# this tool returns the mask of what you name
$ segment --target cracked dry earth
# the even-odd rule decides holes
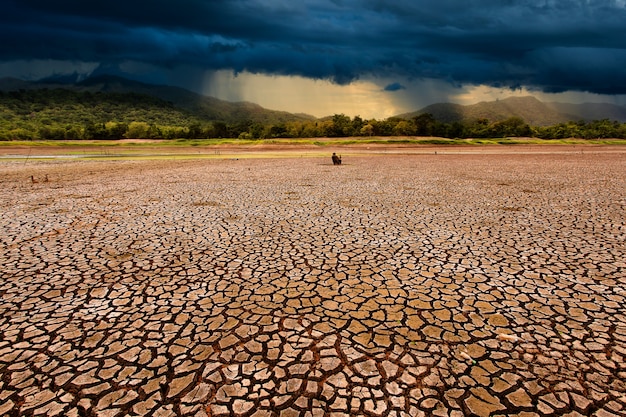
[[[225,160],[2,163],[0,167],[0,415],[13,416],[471,416],[509,415],[530,416],[626,416],[626,263],[625,236],[626,168],[624,152],[537,154],[375,156],[344,158],[348,165],[336,167],[318,158]],[[49,181],[31,184],[29,177],[43,178],[47,173]]]

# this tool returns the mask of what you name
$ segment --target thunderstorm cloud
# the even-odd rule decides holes
[[[15,62],[53,62],[88,63],[105,68],[133,65],[156,69],[195,68],[207,71],[227,70],[281,76],[295,76],[324,80],[343,85],[365,77],[384,77],[407,80],[426,78],[440,80],[456,85],[482,85],[506,88],[526,87],[546,92],[581,91],[603,94],[626,94],[626,9],[624,0],[466,0],[420,0],[189,0],[165,1],[5,0],[0,18],[0,65]],[[403,88],[402,83],[391,83],[384,90],[395,91]]]

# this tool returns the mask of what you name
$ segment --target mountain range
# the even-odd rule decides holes
[[[202,120],[211,121],[221,121],[227,123],[235,123],[245,121],[256,123],[276,123],[306,120],[315,120],[314,116],[266,109],[257,104],[248,102],[231,102],[200,94],[178,87],[149,84],[131,80],[116,76],[102,75],[75,82],[70,80],[54,78],[31,82],[12,78],[0,78],[0,91],[34,90],[45,89],[65,89],[77,92],[106,93],[124,94],[129,93],[139,94],[154,97],[169,103],[176,109],[184,111]]]
[[[280,123],[294,121],[316,120],[314,116],[266,109],[254,103],[246,102],[230,102],[192,92],[182,88],[149,84],[109,75],[99,75],[82,80],[55,78],[36,81],[25,81],[13,78],[0,78],[0,91],[34,90],[39,89],[66,89],[78,92],[107,93],[131,93],[152,96],[170,103],[175,108],[186,112],[206,121],[221,121],[227,123],[246,121],[261,123]],[[531,96],[511,98],[468,105],[449,103],[432,104],[414,112],[399,114],[397,118],[409,119],[422,114],[431,113],[436,120],[447,123],[488,118],[491,122],[504,120],[511,117],[519,117],[532,126],[546,126],[573,121],[586,121],[606,119],[626,122],[626,107],[607,103],[588,103],[578,104],[554,102],[543,102]]]
[[[555,102],[543,102],[532,96],[523,97],[510,97],[505,99],[468,105],[462,105],[451,103],[439,103],[430,105],[415,112],[402,114],[396,117],[407,119],[423,114],[430,113],[437,120],[448,123],[459,122],[466,120],[487,119],[493,122],[504,120],[511,117],[519,117],[532,126],[546,126],[573,121],[587,121],[607,119],[626,123],[626,107],[607,103],[585,103],[579,104]]]

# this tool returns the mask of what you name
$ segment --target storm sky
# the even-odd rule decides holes
[[[323,116],[336,113],[382,118],[437,102],[452,101],[464,104],[516,95],[533,95],[547,101],[601,101],[626,105],[626,0],[213,0],[53,0],[4,0],[0,17],[0,76],[36,79],[52,75],[113,73],[148,82],[176,85],[231,101],[248,100],[270,108]]]

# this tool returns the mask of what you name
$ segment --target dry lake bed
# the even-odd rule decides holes
[[[9,159],[0,161],[0,416],[494,416],[626,416],[626,148],[504,148],[463,151],[344,154],[344,166],[333,166],[328,157],[213,158],[172,160],[73,160]]]

